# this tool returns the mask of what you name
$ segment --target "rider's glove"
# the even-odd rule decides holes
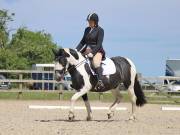
[[[90,52],[87,56],[90,58],[94,57],[93,56],[92,52],[91,54]]]

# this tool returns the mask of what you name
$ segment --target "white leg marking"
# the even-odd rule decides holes
[[[74,104],[78,98],[82,96],[88,92],[90,90],[86,90],[82,89],[81,91],[74,94],[71,99],[71,106],[70,111],[73,112],[74,110]]]
[[[126,58],[131,66],[131,83],[128,89],[128,91],[131,97],[132,109],[132,114],[130,118],[130,119],[134,120],[135,119],[135,115],[136,103],[136,96],[134,90],[134,85],[136,73],[136,69],[134,64],[133,63],[130,59]]]

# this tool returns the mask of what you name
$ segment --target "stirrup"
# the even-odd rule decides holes
[[[105,88],[104,83],[103,84],[102,80],[98,80],[98,81],[95,88],[97,89],[95,90],[100,90]]]

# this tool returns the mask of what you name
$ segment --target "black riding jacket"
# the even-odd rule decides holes
[[[79,51],[83,53],[87,47],[87,46],[91,48],[92,50],[92,54],[94,55],[98,52],[102,50],[103,50],[102,44],[104,36],[104,31],[100,26],[96,26],[98,27],[93,28],[92,32],[90,27],[87,27],[85,30],[84,35],[78,46],[75,48]]]

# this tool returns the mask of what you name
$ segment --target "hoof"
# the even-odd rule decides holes
[[[73,121],[75,119],[74,115],[73,117],[68,117],[69,121]]]
[[[137,120],[135,116],[133,115],[129,117],[128,121],[133,121]]]
[[[74,114],[69,114],[68,119],[70,120],[68,121],[73,121],[75,118]]]
[[[107,113],[108,119],[111,119],[114,115],[114,113]]]
[[[91,121],[92,119],[93,118],[88,116],[86,119],[87,121]]]

